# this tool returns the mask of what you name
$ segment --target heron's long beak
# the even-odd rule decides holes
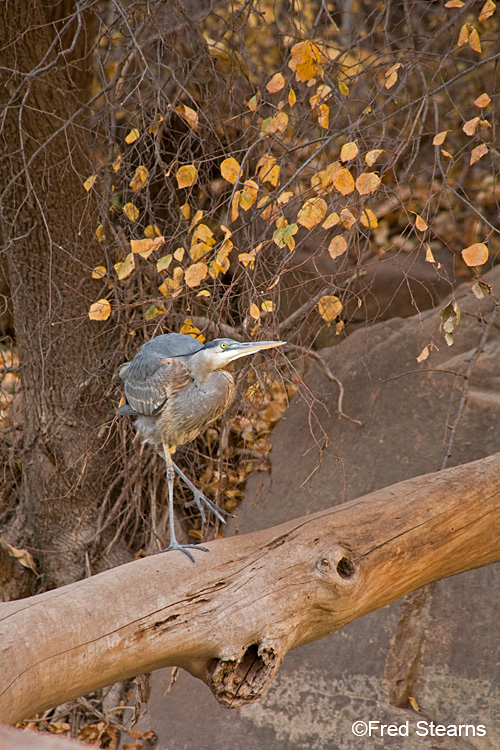
[[[261,341],[257,342],[236,342],[228,346],[226,353],[228,356],[228,361],[233,361],[238,358],[258,352],[262,350],[276,347],[284,345],[287,342],[281,341]]]

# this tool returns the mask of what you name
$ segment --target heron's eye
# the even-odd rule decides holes
[[[221,342],[220,347],[221,349],[225,350],[227,347],[227,343],[225,342]]]

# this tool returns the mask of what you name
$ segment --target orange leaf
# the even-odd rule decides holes
[[[458,8],[462,7],[465,3],[461,0],[449,0],[449,1],[445,3],[445,7],[448,8]]]
[[[267,84],[266,88],[269,93],[275,93],[281,90],[285,85],[285,80],[283,74],[279,72],[273,76]]]
[[[375,149],[368,152],[365,157],[365,161],[368,166],[372,166],[376,161],[378,158],[384,151],[383,149]]]
[[[442,131],[435,135],[433,139],[432,144],[436,146],[442,145],[446,137],[448,130],[444,130],[446,131]]]
[[[350,229],[356,223],[356,219],[350,210],[346,208],[343,208],[340,213],[340,221],[344,227]]]
[[[478,18],[479,22],[483,22],[487,20],[494,13],[496,9],[496,3],[491,0],[486,0],[481,10]]]
[[[364,195],[372,193],[378,188],[381,182],[381,178],[374,172],[366,172],[368,173],[363,173],[357,178],[356,183],[356,189],[360,195]]]
[[[111,313],[111,306],[108,300],[104,299],[101,299],[91,305],[89,311],[88,315],[91,320],[104,321],[108,319]]]
[[[475,134],[477,126],[480,121],[480,117],[475,117],[470,120],[464,123],[462,130],[466,135],[471,136]]]
[[[312,228],[322,221],[327,211],[327,205],[325,200],[321,198],[311,198],[304,203],[298,213],[297,222],[308,229]]]
[[[345,253],[347,249],[347,243],[343,236],[337,235],[332,239],[328,248],[328,251],[332,259],[339,257]]]
[[[238,161],[232,157],[230,157],[223,160],[220,169],[222,177],[226,180],[232,184],[236,184],[240,170],[240,165]]]
[[[176,177],[179,189],[184,188],[192,186],[196,184],[198,179],[198,175],[196,167],[192,164],[182,166],[177,170]]]
[[[362,212],[360,219],[362,225],[368,228],[374,228],[378,227],[378,222],[377,218],[372,210],[366,207]]]
[[[488,248],[485,243],[476,243],[462,250],[462,257],[467,266],[471,266],[474,267],[482,265],[487,261],[489,253]]]
[[[125,138],[125,142],[128,144],[131,144],[137,140],[140,136],[140,131],[136,128],[132,128],[129,132]]]
[[[260,312],[259,308],[255,303],[251,303],[249,310],[249,313],[251,317],[255,320],[259,320],[260,316]]]
[[[291,50],[291,59],[288,64],[290,69],[295,72],[297,81],[309,81],[318,75],[322,75],[323,71],[320,61],[321,57],[319,46],[310,40],[296,43]]]
[[[202,262],[198,262],[188,267],[185,271],[184,279],[187,286],[193,288],[199,285],[206,277],[208,273],[208,267],[206,263]]]
[[[129,202],[123,206],[123,211],[129,220],[133,221],[137,221],[139,217],[139,210],[134,204]]]
[[[130,242],[132,253],[138,254],[142,257],[147,259],[152,252],[156,249],[155,240],[150,238],[146,238],[141,240],[131,240]]]
[[[234,193],[231,205],[231,219],[233,222],[236,221],[239,215],[239,203],[241,192],[238,190]]]
[[[281,111],[275,114],[271,119],[264,132],[270,133],[281,132],[286,129],[289,120],[288,116],[285,112]]]
[[[474,164],[481,159],[484,155],[488,153],[488,149],[487,145],[483,143],[478,146],[472,150],[470,160],[470,165]]]
[[[129,184],[133,191],[136,191],[145,186],[149,177],[149,172],[146,167],[141,165],[137,168],[133,177]]]
[[[491,100],[491,99],[487,93],[483,93],[478,97],[474,100],[474,104],[478,107],[480,108],[484,108],[490,104]]]
[[[357,156],[359,152],[359,148],[355,142],[348,142],[342,146],[340,156],[340,160],[343,162],[349,161],[353,159]]]
[[[292,87],[291,89],[291,86],[289,91],[288,98],[288,102],[290,107],[294,106],[296,102],[296,95]]]
[[[459,47],[464,45],[468,43],[469,39],[469,29],[467,24],[463,24],[460,30],[459,38],[457,44]]]
[[[426,231],[428,228],[428,226],[424,219],[419,215],[415,213],[416,219],[415,225],[418,231]]]
[[[339,224],[340,222],[340,218],[337,212],[332,212],[325,220],[322,225],[323,229],[328,229]]]
[[[346,195],[352,193],[355,187],[355,183],[354,179],[348,169],[342,168],[335,173],[332,181],[334,186],[342,195]]]
[[[481,53],[482,49],[479,36],[477,30],[474,28],[472,28],[469,35],[469,45],[471,49],[478,53]]]
[[[333,295],[325,295],[318,300],[317,308],[319,313],[324,320],[328,323],[332,322],[340,313],[342,311],[343,307],[342,303],[339,298]]]

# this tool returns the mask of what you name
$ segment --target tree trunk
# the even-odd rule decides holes
[[[5,118],[0,138],[5,157],[1,160],[2,224],[14,310],[16,340],[20,354],[23,408],[22,496],[17,517],[8,532],[9,541],[34,546],[48,586],[64,584],[85,574],[85,552],[93,538],[93,511],[102,489],[106,463],[100,429],[112,411],[102,398],[108,375],[104,365],[113,351],[111,328],[88,320],[89,305],[108,291],[91,278],[91,269],[102,260],[102,251],[94,235],[97,224],[95,206],[82,185],[92,170],[88,122],[82,97],[84,81],[90,91],[88,69],[91,29],[86,28],[85,18],[72,1],[8,0],[0,4],[0,46],[3,64],[8,69],[0,95]]]
[[[466,465],[408,480],[344,505],[259,532],[209,543],[210,553],[197,552],[195,566],[181,552],[152,556],[25,600],[0,606],[0,650],[5,681],[0,691],[0,721],[13,722],[119,680],[169,665],[179,665],[207,683],[223,706],[236,707],[259,698],[270,683],[288,650],[330,634],[348,623],[432,581],[500,560],[500,453]]]

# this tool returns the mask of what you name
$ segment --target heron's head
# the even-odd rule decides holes
[[[209,342],[198,352],[193,356],[202,358],[207,369],[211,371],[224,368],[236,359],[267,349],[284,345],[287,342],[281,341],[238,342],[228,338],[221,338]]]

